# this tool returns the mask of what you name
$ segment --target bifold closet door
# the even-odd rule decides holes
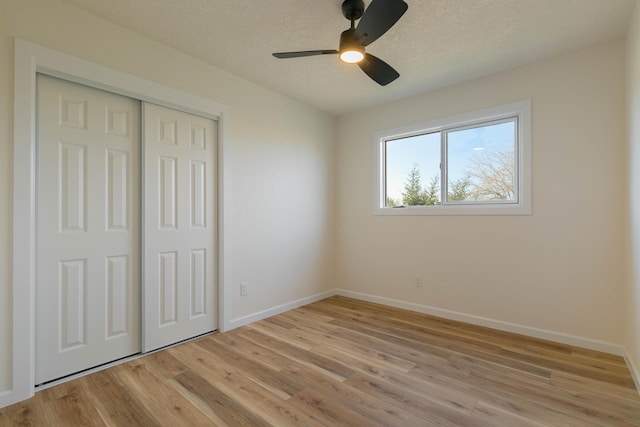
[[[37,82],[37,164],[36,325],[36,385],[140,352],[140,207],[139,196],[140,102],[132,99],[39,74]]]
[[[143,246],[144,269],[143,278],[144,284],[143,351],[149,351],[217,329],[216,243],[216,177],[217,123],[212,120],[143,102],[144,197],[143,212],[144,223]]]

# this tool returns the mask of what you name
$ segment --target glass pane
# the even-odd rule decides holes
[[[447,132],[447,201],[452,203],[470,201],[490,201],[513,202],[517,201],[515,164],[516,132],[516,123],[514,118],[513,120],[474,127],[461,130]]]
[[[385,142],[385,207],[400,206],[419,206],[440,204],[440,132],[415,136]]]

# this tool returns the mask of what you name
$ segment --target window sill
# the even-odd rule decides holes
[[[462,205],[415,206],[401,207],[374,208],[373,215],[390,216],[436,216],[440,215],[445,216],[517,216],[532,215],[532,210],[530,205],[518,204],[495,204],[493,205],[484,205],[480,206]]]

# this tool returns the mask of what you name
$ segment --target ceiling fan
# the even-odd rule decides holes
[[[345,63],[357,63],[362,70],[372,79],[382,86],[387,85],[399,77],[399,73],[387,63],[376,57],[365,52],[365,47],[375,41],[392,27],[408,9],[408,5],[402,0],[373,0],[365,11],[364,0],[345,0],[342,4],[342,14],[351,22],[351,26],[341,34],[339,50],[318,50],[287,52],[273,53],[274,57],[281,59],[332,54],[339,54],[339,58]],[[354,22],[360,18],[357,28]]]

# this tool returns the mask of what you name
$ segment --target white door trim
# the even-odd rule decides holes
[[[13,237],[13,246],[12,321],[13,341],[11,358],[12,370],[12,389],[0,393],[0,408],[28,398],[34,395],[35,365],[35,219],[36,99],[36,73],[42,73],[194,114],[218,120],[218,257],[219,329],[223,331],[229,327],[227,293],[230,268],[230,211],[229,196],[225,191],[229,184],[230,173],[224,165],[230,165],[230,146],[225,124],[229,116],[227,107],[209,100],[101,65],[22,40],[15,39],[14,89]]]

